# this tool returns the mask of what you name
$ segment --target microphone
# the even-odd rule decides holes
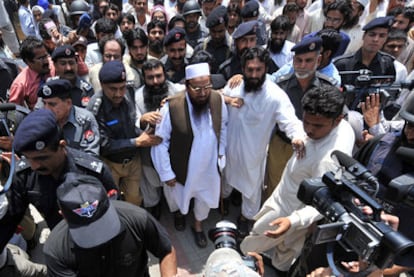
[[[359,162],[348,155],[338,150],[336,150],[332,152],[331,156],[335,155],[341,165],[345,167],[348,171],[358,178],[359,178],[365,181],[369,184],[371,184],[377,187],[379,186],[378,179],[366,168],[360,163]]]
[[[15,110],[16,108],[16,104],[14,103],[1,103],[0,106],[0,111],[4,112],[6,111]]]

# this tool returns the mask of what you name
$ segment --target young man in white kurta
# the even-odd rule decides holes
[[[188,90],[191,86],[187,85],[186,97],[193,136],[185,184],[181,184],[176,181],[174,186],[169,185],[164,187],[164,192],[171,212],[179,210],[183,214],[187,214],[189,209],[190,201],[194,197],[194,213],[196,221],[200,222],[207,218],[210,208],[217,208],[220,194],[220,175],[218,169],[218,165],[219,157],[225,156],[227,117],[227,109],[222,98],[221,101],[221,120],[220,141],[217,141],[217,137],[213,128],[213,123],[210,106],[200,116],[195,115],[194,107],[190,98]],[[168,183],[171,180],[175,180],[176,176],[171,165],[174,161],[171,161],[169,152],[172,127],[168,103],[166,103],[161,110],[162,120],[156,127],[155,134],[163,139],[162,143],[151,150],[151,154],[155,168],[159,174],[161,181]],[[198,74],[189,76],[187,65],[186,74],[187,81]],[[209,76],[209,74],[205,74],[202,76]],[[208,69],[208,64],[204,64]],[[202,90],[206,90],[205,86]]]
[[[263,252],[273,248],[273,252],[272,265],[282,271],[287,271],[291,265],[301,252],[308,231],[308,227],[314,222],[322,218],[322,217],[314,207],[303,204],[296,196],[300,183],[306,178],[322,177],[322,175],[328,171],[335,171],[338,167],[337,163],[331,158],[331,154],[335,149],[351,155],[354,142],[354,134],[349,123],[342,119],[342,115],[339,115],[337,124],[332,117],[332,121],[337,125],[332,125],[332,130],[325,136],[315,139],[308,137],[305,140],[305,145],[306,153],[304,158],[298,159],[294,154],[288,162],[283,173],[281,180],[271,196],[264,204],[259,213],[255,216],[256,222],[249,236],[244,239],[241,245],[242,252],[252,251]],[[276,229],[282,225],[272,227],[270,223],[280,218],[286,218],[290,221],[290,226],[285,233],[275,236],[270,235],[266,232],[272,229]],[[306,93],[304,98],[315,92],[318,93],[319,88],[315,88]],[[304,123],[306,126],[306,109],[304,109]],[[321,93],[321,97],[328,98],[325,94]],[[339,91],[335,92],[342,98]],[[343,104],[338,109],[342,110]],[[305,128],[306,132],[310,129]]]
[[[305,137],[301,121],[296,117],[294,108],[285,92],[264,75],[257,78],[265,78],[264,83],[256,90],[247,93],[245,88],[247,75],[241,85],[233,89],[225,88],[224,94],[231,97],[243,99],[243,104],[240,108],[232,106],[228,106],[229,115],[228,134],[225,175],[226,181],[223,196],[228,197],[234,187],[242,193],[242,209],[241,213],[244,218],[250,220],[259,211],[262,187],[264,179],[265,162],[267,153],[267,146],[276,123],[290,139],[301,139]],[[245,71],[251,61],[256,61],[260,62],[261,66],[265,67],[266,63],[259,60],[269,59],[269,54],[259,54],[261,57],[255,57],[257,52],[263,52],[254,47],[246,51],[245,57],[251,56],[255,58],[246,61],[246,66],[241,69]]]

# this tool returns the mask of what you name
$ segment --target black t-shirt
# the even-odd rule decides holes
[[[82,249],[76,246],[72,240],[69,231],[67,223],[64,221],[60,222],[53,230],[45,244],[44,250],[49,276],[124,276],[122,277],[134,276],[139,277],[144,276],[148,276],[148,269],[147,265],[148,259],[146,251],[148,251],[161,260],[171,252],[172,246],[166,231],[155,219],[144,210],[138,207],[128,203],[119,201],[112,201],[119,215],[124,231],[109,242],[103,245],[90,249]]]

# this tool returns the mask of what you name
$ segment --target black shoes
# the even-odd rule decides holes
[[[203,231],[196,231],[194,227],[191,228],[191,229],[196,243],[198,247],[203,248],[205,248],[207,245],[207,239]]]
[[[249,233],[253,224],[253,221],[247,219],[242,216],[240,216],[237,221],[237,227],[239,232],[239,236],[238,236],[240,240],[244,239]]]
[[[186,226],[186,224],[185,215],[182,214],[178,211],[174,213],[174,225],[176,230],[179,231],[184,231]]]

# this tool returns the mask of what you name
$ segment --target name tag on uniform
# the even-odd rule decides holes
[[[111,121],[106,122],[107,127],[108,126],[112,126],[117,124],[120,122],[116,119]]]

